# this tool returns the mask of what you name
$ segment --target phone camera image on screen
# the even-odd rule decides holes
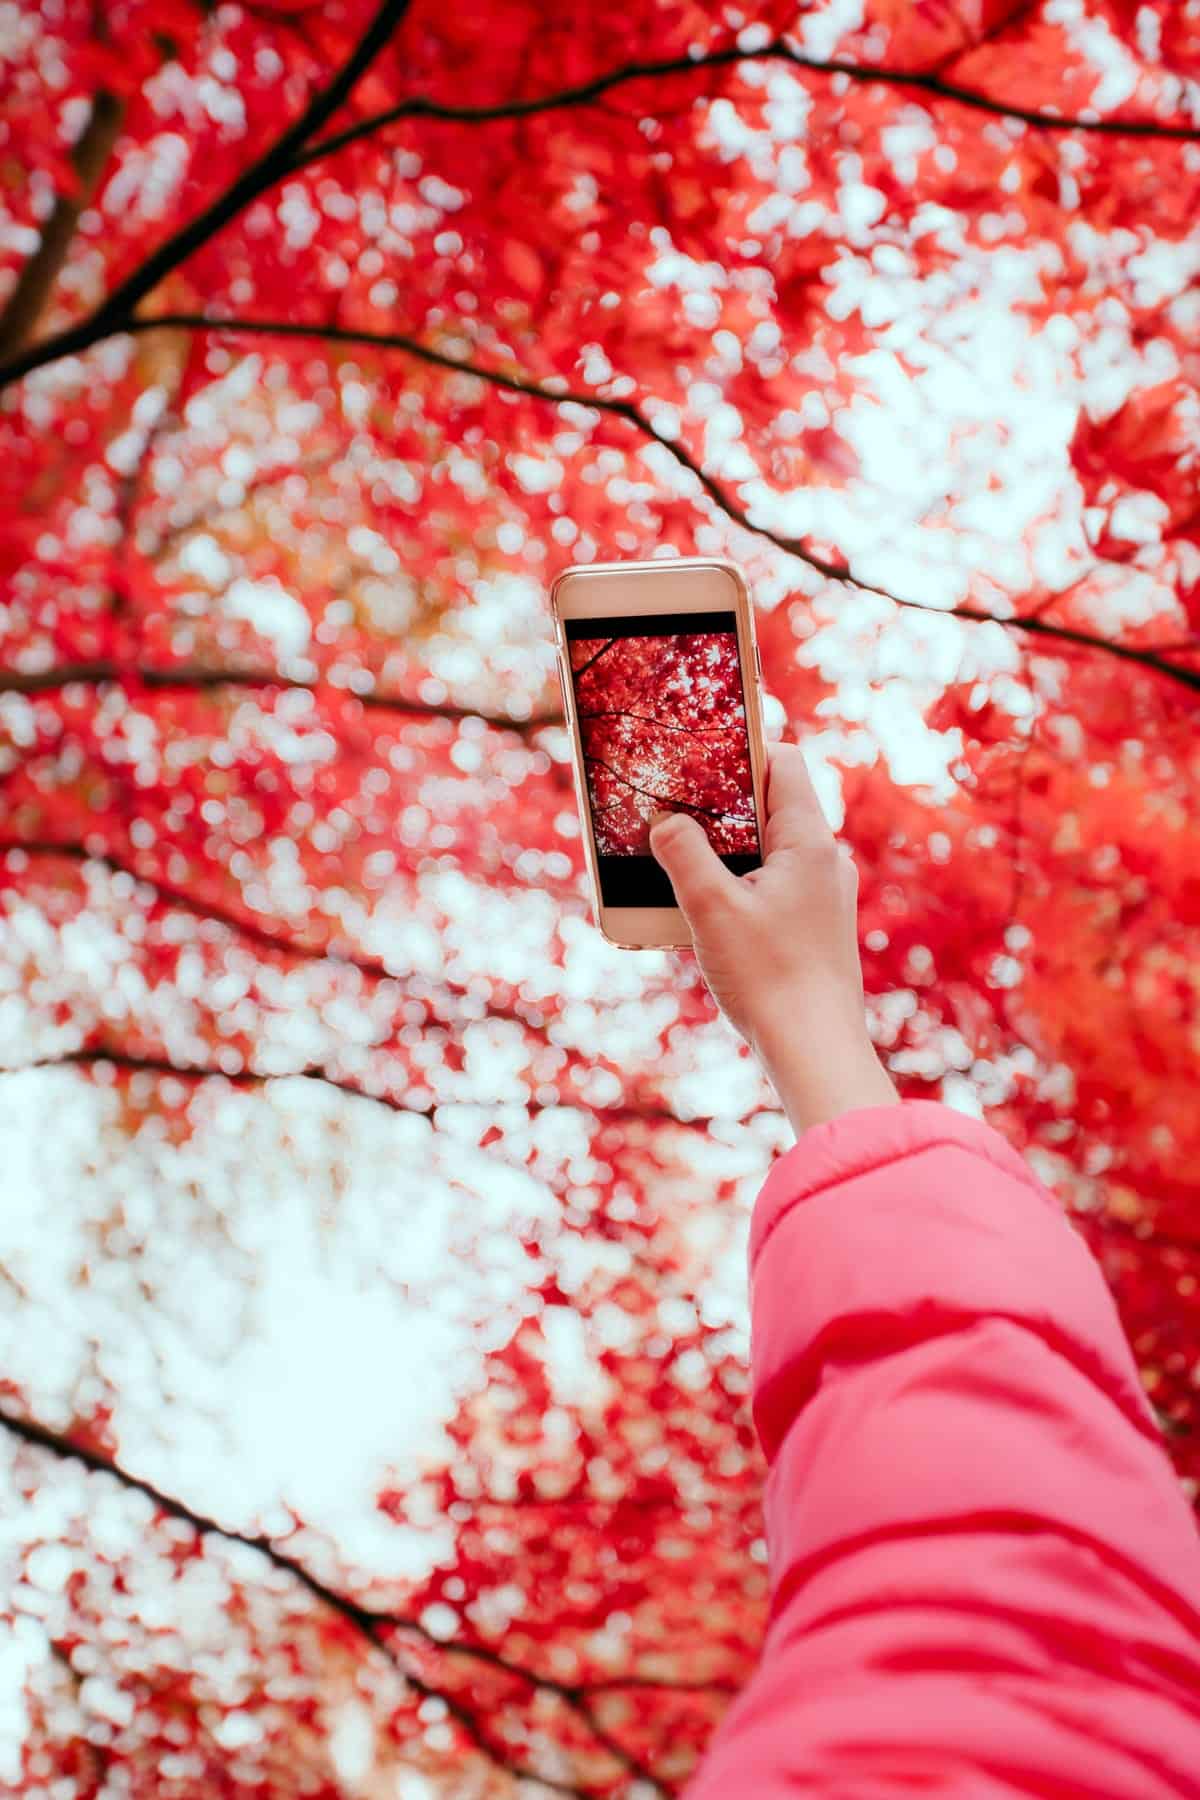
[[[649,850],[649,824],[657,810],[685,812],[701,824],[725,865],[738,875],[761,865],[735,612],[712,612],[563,621],[604,906],[675,905],[671,884]]]

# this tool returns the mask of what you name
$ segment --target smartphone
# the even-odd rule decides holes
[[[740,570],[731,562],[696,558],[581,566],[560,574],[551,591],[566,726],[571,735],[576,788],[598,928],[608,941],[623,948],[691,947],[690,933],[667,876],[650,851],[648,830],[656,811],[684,811],[702,825],[721,860],[737,875],[758,867],[762,860],[766,763],[760,704],[761,675],[748,588]]]

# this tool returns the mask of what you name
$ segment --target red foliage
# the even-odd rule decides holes
[[[869,0],[852,29],[830,5],[596,4],[68,0],[12,9],[0,81],[0,1164],[5,1168],[2,1442],[23,1522],[5,1614],[21,1741],[0,1747],[0,1791],[150,1795],[512,1795],[524,1777],[592,1796],[677,1791],[755,1659],[768,1606],[759,1457],[748,1408],[744,1246],[749,1206],[784,1132],[772,1094],[719,1021],[689,959],[623,956],[593,933],[545,592],[570,562],[690,551],[734,556],[751,575],[771,731],[808,741],[860,870],[861,935],[871,1030],[903,1091],[977,1106],[1054,1184],[1103,1266],[1189,1494],[1198,1492],[1200,888],[1196,873],[1200,394],[1194,242],[1200,207],[1200,23],[1174,0],[1090,0],[1087,8]],[[738,707],[730,657],[675,745],[643,732],[695,641],[609,657],[584,721],[614,842],[639,842],[656,800],[724,811],[747,792],[743,765],[709,793],[694,746]]]
[[[569,644],[585,767],[599,855],[648,854],[648,828],[656,810],[683,810],[695,816],[719,854],[754,852],[759,847],[736,635],[729,632],[691,632],[674,636],[575,639]]]

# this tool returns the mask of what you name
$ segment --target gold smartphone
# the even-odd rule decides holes
[[[571,734],[576,788],[598,928],[608,941],[623,948],[691,947],[690,933],[671,886],[649,848],[649,823],[658,810],[686,812],[702,825],[723,863],[738,875],[761,865],[765,813],[765,754],[760,701],[761,676],[748,588],[738,567],[726,561],[695,558],[582,566],[561,574],[551,590],[566,727]]]

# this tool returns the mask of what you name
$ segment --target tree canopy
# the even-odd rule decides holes
[[[593,928],[546,595],[559,570],[587,560],[718,553],[743,565],[754,593],[770,735],[799,739],[858,867],[869,1025],[902,1094],[943,1099],[993,1122],[1053,1188],[1102,1265],[1186,1492],[1200,1483],[1200,858],[1200,10],[1164,0],[855,0],[434,5],[422,0],[12,0],[0,8],[0,1258],[5,1601],[0,1616],[0,1792],[30,1796],[656,1799],[679,1792],[758,1655],[768,1606],[761,1456],[749,1417],[745,1246],[754,1194],[789,1134],[773,1094],[683,955],[615,950]]]

